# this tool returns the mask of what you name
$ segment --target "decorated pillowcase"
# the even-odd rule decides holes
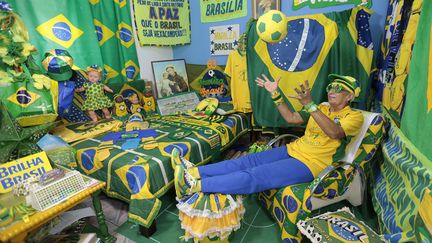
[[[210,68],[206,68],[195,80],[191,82],[191,86],[194,90],[198,92],[202,98],[217,98],[221,102],[231,101],[231,97],[230,95],[228,77],[224,74],[223,70],[218,66]]]
[[[346,206],[336,212],[330,212],[319,215],[315,217],[304,220],[301,220],[296,224],[301,233],[309,238],[313,242],[357,242],[368,243],[383,242],[382,238],[368,226],[356,218]]]

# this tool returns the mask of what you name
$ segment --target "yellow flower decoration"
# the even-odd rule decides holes
[[[7,55],[8,51],[6,47],[0,47],[0,57],[5,57]]]
[[[36,48],[32,45],[28,43],[24,43],[23,46],[23,51],[21,52],[23,56],[27,57],[30,56],[31,52],[35,52],[36,50]]]
[[[43,89],[45,87],[46,89],[50,89],[51,87],[51,82],[52,80],[48,77],[44,75],[38,74],[33,74],[32,77],[33,78],[35,82],[32,84],[38,89]]]
[[[4,71],[0,71],[0,87],[2,86],[6,86],[10,83],[13,82],[13,78],[6,72]]]

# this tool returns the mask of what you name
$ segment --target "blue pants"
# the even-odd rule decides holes
[[[240,194],[249,194],[300,183],[309,182],[314,179],[313,175],[306,165],[300,161],[290,156],[287,152],[286,146],[276,148],[259,153],[249,154],[234,160],[228,160],[213,164],[198,167],[201,178],[201,186],[202,192],[207,193]]]

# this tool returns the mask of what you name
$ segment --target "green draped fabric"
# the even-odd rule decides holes
[[[406,101],[401,123],[401,129],[404,134],[417,148],[421,152],[430,160],[432,160],[432,151],[428,134],[432,133],[432,45],[432,1],[424,1],[417,31],[418,32],[413,51],[410,67],[411,68],[408,79],[408,83],[406,97]]]
[[[82,68],[95,64],[105,68],[106,75],[105,82],[112,84],[121,83],[135,79],[139,75],[139,70],[130,15],[130,7],[127,0],[40,0],[25,1],[19,0],[8,0],[13,8],[22,18],[29,31],[30,42],[38,48],[39,52],[35,57],[37,62],[41,61],[45,52],[53,48],[69,50],[74,59],[75,65]]]
[[[364,108],[367,100],[369,83],[369,76],[372,65],[373,45],[369,25],[369,18],[371,14],[368,9],[358,7],[345,11],[311,15],[304,17],[290,17],[288,23],[288,34],[280,43],[270,44],[261,40],[257,34],[255,21],[251,22],[247,37],[247,58],[249,86],[251,94],[252,107],[255,119],[258,125],[269,127],[284,127],[289,126],[279,113],[272,100],[269,93],[255,84],[255,78],[264,74],[275,81],[280,76],[279,88],[284,97],[295,94],[294,89],[307,79],[312,87],[312,97],[316,104],[327,100],[327,95],[325,91],[326,86],[329,82],[328,75],[332,73],[353,76],[359,81],[362,90],[358,98],[354,102],[353,106],[357,108]],[[293,98],[286,98],[285,100],[288,106],[298,111],[302,108],[301,104]]]

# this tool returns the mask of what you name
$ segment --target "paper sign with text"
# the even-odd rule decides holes
[[[33,176],[39,176],[52,169],[51,165],[49,161],[45,152],[41,152],[36,154],[35,154],[24,157],[4,164],[0,164],[0,193],[5,193],[11,191],[14,185],[21,181],[23,181]]]
[[[242,17],[247,16],[247,0],[200,0],[201,20],[202,23],[213,22],[225,21],[231,19],[239,18]]]
[[[133,0],[134,16],[139,42],[141,46],[148,45],[164,46],[184,44],[190,43],[190,36],[191,34],[190,27],[189,0],[160,0],[156,1],[142,0]]]
[[[229,55],[230,52],[238,47],[239,36],[240,28],[238,24],[233,25],[215,26],[209,28],[210,36],[210,53],[212,56],[223,55]]]

